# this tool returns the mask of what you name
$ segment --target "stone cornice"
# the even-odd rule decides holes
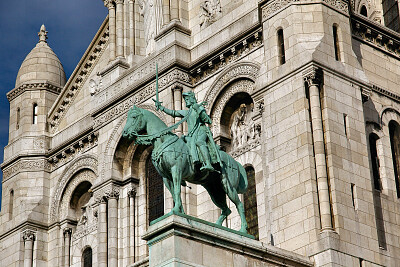
[[[253,29],[250,33],[246,34],[245,37],[241,38],[237,41],[228,45],[223,48],[219,49],[211,55],[207,55],[202,57],[192,64],[191,68],[190,73],[192,77],[192,84],[195,85],[206,80],[208,78],[222,70],[232,63],[238,61],[263,45],[262,29],[258,25],[256,30]]]
[[[372,91],[377,93],[381,95],[383,95],[399,103],[400,103],[400,95],[387,90],[382,88],[375,85],[372,86]]]
[[[395,58],[400,59],[400,34],[384,26],[357,14],[352,14],[351,19],[352,34],[353,38],[357,39],[368,45],[369,45]]]
[[[270,1],[263,1],[260,3],[261,9],[261,18],[263,22],[268,19],[283,9],[292,4],[315,4],[320,3],[332,7],[345,15],[349,15],[349,8],[348,1],[344,0],[330,0],[314,1],[284,0],[274,0]]]
[[[43,171],[50,172],[51,170],[51,166],[45,158],[31,159],[33,158],[25,159],[21,158],[23,159],[16,160],[15,163],[3,169],[3,181],[7,180],[16,174],[17,174],[23,171]]]
[[[38,90],[46,90],[53,93],[58,94],[61,92],[62,88],[52,84],[47,81],[42,83],[37,83],[23,84],[13,89],[9,92],[7,94],[7,98],[10,102],[22,94],[27,91]]]
[[[60,121],[64,116],[71,105],[75,97],[90,74],[104,51],[108,42],[108,16],[104,21],[88,48],[75,69],[64,88],[61,94],[53,105],[51,109],[48,114],[48,118],[50,123],[50,131],[54,133]]]

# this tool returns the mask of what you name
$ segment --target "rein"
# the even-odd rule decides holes
[[[187,120],[192,110],[189,110],[189,111],[185,117],[181,120],[173,125],[162,130],[156,133],[149,135],[140,135],[135,131],[131,132],[137,137],[135,141],[136,144],[150,145],[154,139],[156,139],[168,133],[177,128],[178,128],[178,126]]]

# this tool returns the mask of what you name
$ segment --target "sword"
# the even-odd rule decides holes
[[[162,102],[159,101],[159,97],[158,84],[158,63],[156,63],[156,98],[155,100],[153,99],[154,102],[156,102],[156,106],[157,110],[159,110],[159,106],[157,104],[161,105]]]

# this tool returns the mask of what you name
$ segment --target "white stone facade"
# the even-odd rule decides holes
[[[21,66],[16,85],[7,95],[10,102],[9,144],[4,149],[2,207],[0,217],[0,266],[84,266],[83,255],[87,248],[91,249],[93,266],[148,266],[149,247],[142,238],[148,229],[149,195],[146,161],[151,154],[151,147],[133,145],[121,136],[128,110],[134,105],[151,110],[170,126],[177,121],[155,109],[152,99],[155,95],[155,70],[158,63],[160,99],[168,109],[184,109],[181,92],[194,91],[199,101],[207,101],[207,109],[213,121],[211,128],[216,142],[244,166],[254,168],[259,241],[308,259],[316,266],[400,266],[400,170],[397,135],[400,119],[400,34],[385,26],[383,7],[378,1],[265,1],[183,0],[159,1],[103,0],[109,13],[74,71],[66,82],[61,63],[46,42],[47,30],[41,27],[39,42]],[[183,204],[187,215],[214,222],[220,213],[202,186],[182,187]],[[240,220],[235,210],[228,218],[226,226],[239,230]],[[236,133],[232,134],[232,125],[243,103],[249,118],[236,120]],[[164,189],[164,211],[168,212],[173,205],[171,195]],[[367,6],[368,16],[360,15],[362,6]],[[376,156],[370,142],[373,136],[376,143]],[[184,125],[176,130],[177,134],[186,133]],[[233,140],[232,136],[240,136],[240,141]],[[280,29],[283,33],[283,43],[279,36]]]

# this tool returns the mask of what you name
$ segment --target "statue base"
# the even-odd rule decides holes
[[[313,264],[308,258],[255,240],[249,235],[186,215],[180,214],[168,214],[152,222],[143,239],[147,241],[149,248],[149,266],[216,266],[220,267],[225,266],[313,266]]]

